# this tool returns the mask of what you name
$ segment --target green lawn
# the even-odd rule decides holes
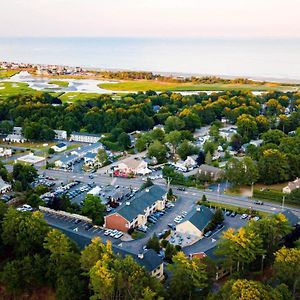
[[[101,88],[109,90],[120,91],[145,91],[149,90],[162,91],[168,91],[166,90],[175,91],[211,91],[234,90],[241,90],[260,91],[287,90],[296,89],[299,87],[285,85],[281,85],[276,83],[259,84],[208,84],[174,83],[151,81],[123,81],[125,82],[111,83],[105,83],[97,85]]]
[[[67,81],[57,80],[53,80],[48,82],[50,84],[56,85],[60,87],[67,87],[69,86],[69,82]]]
[[[0,99],[5,99],[6,97],[19,95],[20,94],[24,95],[25,94],[32,94],[38,92],[28,87],[28,84],[24,83],[5,82],[0,82]]]
[[[0,79],[12,77],[13,76],[20,72],[19,70],[8,70],[0,69]]]
[[[85,101],[89,100],[96,99],[99,97],[99,94],[95,93],[90,93],[72,92],[67,92],[69,93],[65,93],[59,98],[63,101],[61,102],[72,102]]]

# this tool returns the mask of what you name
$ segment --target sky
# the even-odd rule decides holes
[[[29,36],[89,36],[160,37],[286,37],[291,38],[300,36],[300,0],[1,0],[0,36],[24,37]]]

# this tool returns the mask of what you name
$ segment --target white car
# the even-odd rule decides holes
[[[256,217],[253,217],[252,220],[257,221],[260,219],[257,215]]]
[[[25,204],[22,206],[25,210],[30,211],[32,211],[33,210],[31,206],[27,204]]]
[[[105,236],[111,235],[109,234],[113,231],[111,229],[107,229],[104,233]]]
[[[181,216],[177,216],[174,220],[174,222],[178,224],[179,223],[182,221],[182,217]]]
[[[119,232],[113,237],[117,239],[118,239],[122,237],[123,236],[123,232]]]
[[[247,214],[242,214],[241,219],[245,219],[249,216]]]
[[[111,237],[115,237],[115,236],[118,232],[118,230],[113,230],[110,234]]]

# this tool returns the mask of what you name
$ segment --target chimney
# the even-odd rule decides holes
[[[197,206],[196,211],[200,212],[201,211],[201,207],[198,207]]]

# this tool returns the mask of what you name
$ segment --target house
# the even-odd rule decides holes
[[[219,133],[221,137],[228,141],[230,141],[233,135],[235,135],[237,132],[237,130],[235,126],[229,126],[231,127],[220,128]]]
[[[55,152],[62,152],[67,150],[67,145],[64,143],[59,143],[51,147]]]
[[[299,217],[294,214],[291,210],[289,210],[287,209],[280,213],[284,215],[292,227],[293,226],[297,226],[295,225],[299,224]]]
[[[191,210],[187,215],[180,223],[176,225],[176,232],[185,235],[193,237],[198,239],[202,238],[204,231],[205,228],[209,223],[213,215],[213,214],[209,208],[205,206],[200,206],[195,209]]]
[[[22,127],[13,127],[13,131],[12,134],[17,135],[22,135]]]
[[[12,149],[8,148],[4,148],[0,147],[0,157],[4,157],[5,156],[7,157],[12,155]]]
[[[84,158],[86,154],[90,152],[91,153],[97,153],[99,149],[103,149],[104,148],[102,144],[103,143],[97,142],[85,146],[79,147],[71,152],[71,154],[76,155],[77,155],[79,159]]]
[[[6,136],[7,137],[2,140],[4,141],[16,143],[22,143],[26,142],[26,140],[22,135],[16,134],[10,134]]]
[[[97,160],[97,153],[89,152],[88,152],[84,155],[83,159],[84,157],[84,163],[87,164],[94,164]]]
[[[249,145],[253,145],[257,147],[260,147],[263,143],[264,141],[261,139],[257,139],[259,140],[251,140],[249,143]]]
[[[71,155],[64,156],[59,159],[60,160],[55,161],[55,166],[63,169],[67,169],[67,168],[71,167],[78,158],[78,156],[76,155]]]
[[[143,252],[144,253],[137,254],[126,251],[120,247],[113,245],[112,248],[113,252],[123,258],[127,256],[131,256],[137,263],[146,269],[151,276],[161,280],[165,277],[163,276],[164,269],[163,260],[153,249],[149,249]]]
[[[147,218],[152,214],[157,211],[163,210],[165,208],[166,198],[166,193],[164,189],[156,185],[154,185],[137,193],[129,200],[119,206],[114,213],[112,213],[104,217],[104,227],[108,228],[115,229],[125,232],[129,230],[147,224]]]
[[[158,129],[162,129],[160,130],[165,131],[164,126],[165,125],[159,124],[157,126],[156,124],[153,128],[153,130]]]
[[[215,181],[221,178],[224,174],[224,170],[223,170],[219,168],[204,164],[202,164],[199,168],[198,172],[199,172],[200,175],[208,176],[209,177],[213,180]]]
[[[298,178],[296,178],[293,182],[289,182],[287,186],[286,186],[282,189],[283,193],[285,193],[290,194],[293,190],[298,189],[300,188],[300,179]]]
[[[134,175],[138,174],[143,175],[151,173],[151,170],[148,169],[148,163],[143,160],[131,158],[127,158],[118,163],[116,167],[115,166],[115,170],[114,174],[117,176],[127,176],[131,174],[135,174]]]
[[[0,176],[0,194],[3,194],[11,190],[12,186],[9,184],[3,181],[3,180]]]
[[[100,135],[92,134],[87,133],[73,132],[70,137],[70,141],[80,142],[87,143],[95,143],[99,141],[101,137]]]
[[[63,130],[54,130],[55,134],[55,139],[58,140],[67,140],[67,131]]]
[[[194,169],[198,165],[196,161],[197,157],[197,155],[193,156],[187,156],[186,160],[184,161],[180,161],[176,162],[174,166],[178,169],[182,171],[188,171]]]

